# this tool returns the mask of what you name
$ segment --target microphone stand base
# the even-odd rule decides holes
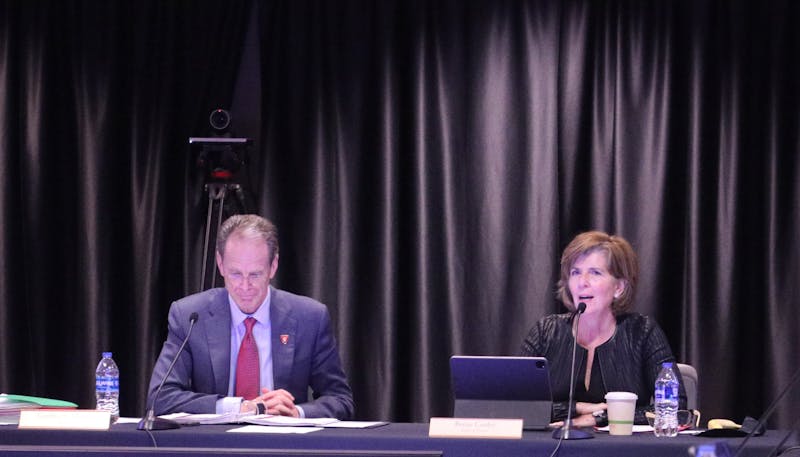
[[[571,440],[590,439],[594,438],[594,434],[577,428],[567,428],[562,427],[555,430],[552,435],[552,438],[557,439],[562,439],[562,434],[564,440]]]
[[[150,420],[145,418],[140,421],[137,427],[137,430],[164,430],[177,429],[181,426],[176,422],[172,420],[160,418],[157,417]]]

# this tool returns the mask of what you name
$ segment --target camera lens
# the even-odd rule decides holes
[[[229,127],[231,119],[229,112],[225,110],[221,109],[215,109],[211,114],[209,119],[211,127],[216,130],[220,131],[224,131]]]

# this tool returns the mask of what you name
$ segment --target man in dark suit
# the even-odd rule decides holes
[[[269,286],[278,268],[278,245],[277,230],[271,222],[257,215],[234,215],[220,227],[217,239],[216,260],[226,288],[212,289],[180,299],[172,304],[169,314],[169,332],[151,377],[148,404],[152,403],[152,398],[188,331],[192,312],[199,316],[186,347],[165,384],[154,407],[156,415],[176,412],[201,413],[223,413],[261,410],[270,414],[300,417],[334,417],[344,421],[353,417],[353,396],[342,367],[326,306],[312,299],[290,293]],[[313,391],[313,398],[308,398],[309,388]]]

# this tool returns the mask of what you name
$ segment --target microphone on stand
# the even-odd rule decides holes
[[[193,328],[199,317],[198,312],[193,312],[190,316],[190,325],[185,338],[180,346],[158,388],[155,393],[149,409],[147,411],[145,417],[138,423],[137,430],[164,430],[180,428],[180,426],[177,422],[167,419],[155,417],[154,408],[159,395],[174,366],[188,341]]]
[[[798,368],[791,379],[782,392],[774,399],[772,403],[762,415],[757,424],[748,430],[745,437],[736,449],[733,457],[738,457],[742,452],[746,443],[747,443],[752,436],[763,434],[765,430],[765,424],[768,419],[776,409],[780,401],[800,379],[800,368]],[[742,429],[746,429],[744,420],[742,424]],[[779,447],[783,444],[783,440],[778,446]],[[775,449],[774,451],[779,451],[779,449]]]
[[[745,417],[739,430],[730,430],[738,436],[746,434],[744,438],[739,444],[734,451],[731,451],[731,447],[727,441],[716,442],[689,447],[689,454],[692,456],[715,455],[721,457],[737,457],[741,455],[744,450],[746,444],[751,437],[761,435],[765,433],[765,424],[777,407],[780,401],[800,379],[800,369],[797,369],[792,378],[785,387],[773,401],[762,415],[759,421],[749,416]],[[796,420],[793,427],[789,430],[781,441],[772,449],[770,453],[765,455],[774,456],[783,450],[782,447],[790,436],[795,433],[794,428],[797,424]],[[703,436],[703,434],[708,432],[704,432],[698,435]]]
[[[579,429],[571,429],[572,411],[572,407],[574,391],[575,364],[577,340],[578,328],[580,316],[586,309],[586,303],[580,302],[577,307],[575,313],[576,324],[575,325],[575,336],[573,341],[571,369],[570,376],[570,386],[568,406],[568,414],[564,425],[560,428],[555,430],[552,437],[556,439],[573,440],[594,438],[593,434]]]

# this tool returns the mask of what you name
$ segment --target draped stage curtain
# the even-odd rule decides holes
[[[626,236],[638,251],[641,267],[636,310],[655,317],[667,334],[678,360],[695,365],[700,373],[700,407],[705,418],[759,416],[789,380],[797,365],[800,323],[797,316],[800,239],[800,171],[798,167],[800,7],[790,0],[757,1],[450,1],[273,1],[259,2],[1,2],[0,17],[0,391],[59,397],[92,407],[92,374],[101,350],[112,350],[122,372],[122,414],[141,415],[149,375],[165,334],[169,302],[198,289],[207,209],[203,175],[186,138],[208,134],[207,115],[214,107],[231,107],[234,134],[255,139],[238,177],[253,210],[274,220],[281,232],[281,262],[275,285],[328,304],[360,418],[415,422],[451,413],[448,359],[452,354],[515,354],[529,327],[543,315],[564,310],[554,297],[560,251],[579,231],[599,229]],[[792,427],[800,386],[791,392],[770,425]]]

